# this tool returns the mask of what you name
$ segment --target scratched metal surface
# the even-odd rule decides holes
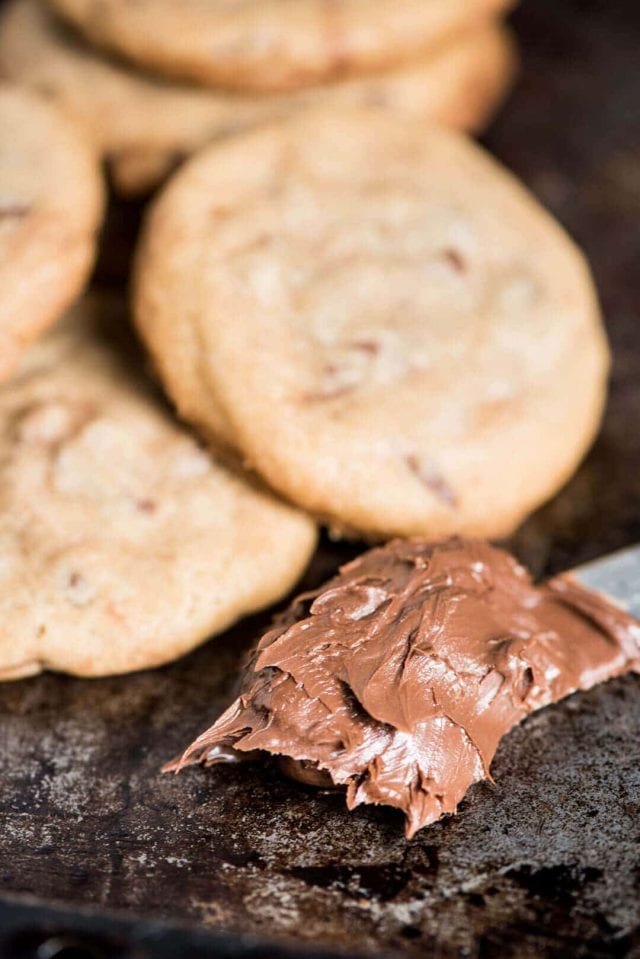
[[[340,795],[318,793],[285,781],[270,766],[188,771],[179,778],[159,776],[157,769],[209,721],[226,701],[239,658],[266,618],[246,622],[171,667],[135,676],[88,682],[50,675],[0,687],[0,893],[30,893],[48,900],[122,910],[127,913],[340,948],[450,957],[640,956],[640,677],[627,677],[535,715],[504,740],[493,767],[496,784],[475,786],[455,818],[446,819],[405,843],[398,815],[381,809],[346,813]],[[526,52],[522,82],[486,141],[564,221],[591,255],[616,356],[611,397],[603,433],[588,461],[566,490],[522,528],[511,544],[540,576],[563,569],[640,539],[640,234],[640,14],[635,0],[528,0],[513,18]],[[112,279],[121,262],[131,210],[115,209],[108,231],[121,259],[103,259],[101,277]],[[324,543],[307,578],[316,583],[356,549]]]

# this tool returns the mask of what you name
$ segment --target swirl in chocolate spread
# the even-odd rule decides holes
[[[417,540],[397,540],[368,552],[342,568],[324,587],[295,601],[280,622],[263,636],[245,672],[241,696],[169,769],[195,762],[216,763],[238,753],[262,751],[283,757],[288,772],[307,781],[345,784],[348,808],[364,803],[389,804],[406,813],[406,836],[454,811],[473,781],[490,778],[490,765],[502,736],[532,711],[628,670],[640,671],[640,625],[619,608],[564,575],[536,587],[525,570],[508,553],[481,542],[453,540],[436,545]]]

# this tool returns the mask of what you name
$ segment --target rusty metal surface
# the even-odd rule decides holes
[[[249,620],[171,667],[129,677],[87,682],[51,675],[0,687],[0,893],[30,893],[49,900],[119,909],[126,913],[351,950],[385,950],[438,957],[640,957],[640,677],[627,677],[534,715],[504,740],[493,767],[496,784],[475,786],[455,817],[424,830],[410,843],[402,838],[400,817],[388,810],[370,809],[347,814],[340,794],[316,792],[283,780],[269,765],[186,771],[181,777],[159,776],[159,766],[202,729],[226,701],[239,657],[267,618]],[[513,18],[525,49],[524,72],[517,90],[486,143],[523,177],[588,250],[598,280],[615,354],[613,386],[603,433],[587,462],[565,491],[523,527],[511,544],[539,575],[549,574],[640,539],[640,78],[640,15],[636,2],[529,0]],[[317,583],[356,548],[324,543],[307,580]]]

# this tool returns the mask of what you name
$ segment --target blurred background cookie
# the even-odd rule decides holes
[[[0,83],[0,382],[10,377],[26,347],[56,321],[81,291],[88,277],[95,256],[97,239],[103,211],[103,188],[98,159],[79,125],[35,94],[8,83]]]
[[[47,9],[42,0],[12,0],[0,17],[0,73],[40,90],[75,113],[85,124],[93,141],[109,163],[116,189],[125,194],[143,193],[156,185],[178,162],[211,140],[320,102],[329,105],[375,106],[467,130],[479,130],[490,119],[512,83],[517,59],[512,37],[504,26],[488,20],[462,30],[445,43],[417,58],[379,73],[285,95],[255,96],[202,88],[151,76],[96,52]]]
[[[566,481],[590,444],[600,422],[609,358],[594,288],[585,259],[562,229],[511,174],[467,138],[449,131],[405,123],[381,113],[315,111],[234,138],[190,160],[160,195],[148,220],[137,264],[135,317],[178,410],[214,441],[233,442],[244,457],[273,487],[335,528],[375,537],[397,534],[504,536]]]
[[[455,32],[508,9],[511,0],[339,0],[297,0],[293,3],[280,0],[253,0],[230,4],[221,0],[135,0],[50,0],[51,5],[82,30],[91,41],[126,57],[138,64],[170,76],[182,77],[210,85],[245,90],[287,90],[338,79],[395,65],[424,53]]]

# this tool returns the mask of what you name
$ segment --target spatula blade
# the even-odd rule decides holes
[[[640,544],[618,551],[573,569],[571,573],[582,585],[605,594],[635,617],[640,619]]]

